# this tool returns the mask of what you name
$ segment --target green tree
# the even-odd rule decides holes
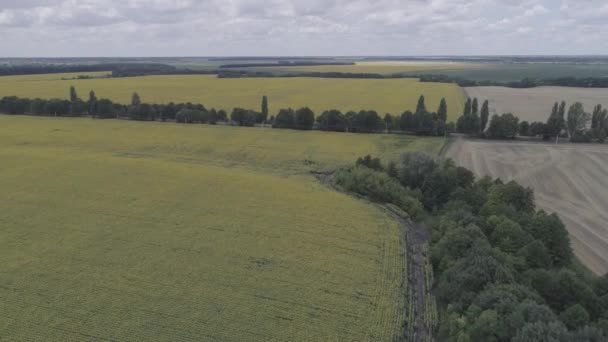
[[[273,128],[294,128],[295,124],[295,113],[293,109],[289,108],[287,109],[281,109],[275,118],[273,125]]]
[[[549,137],[556,137],[560,135],[562,131],[565,127],[565,119],[562,113],[562,105],[565,111],[565,101],[560,106],[556,101],[552,109],[551,114],[547,121],[543,135]]]
[[[417,121],[417,117],[410,111],[406,111],[401,115],[400,122],[400,126],[401,130],[411,132],[416,130],[418,126]]]
[[[458,133],[469,134],[477,134],[480,132],[481,122],[479,116],[471,114],[465,114],[458,119],[456,124]]]
[[[560,315],[560,319],[569,330],[575,330],[583,327],[589,323],[589,314],[584,307],[579,304],[575,304],[564,311]]]
[[[76,87],[72,86],[70,88],[70,102],[74,103],[75,102],[79,99],[75,88]]]
[[[268,101],[267,96],[263,96],[262,98],[261,111],[261,117],[262,123],[267,121],[268,116],[269,112],[268,107]]]
[[[530,125],[528,121],[523,121],[519,123],[518,134],[521,136],[530,136]]]
[[[89,114],[94,117],[96,117],[98,113],[98,101],[95,93],[92,89],[89,94],[89,99],[87,103],[89,110]]]
[[[474,98],[472,102],[471,109],[471,114],[476,115],[480,114],[479,113],[479,108],[478,99],[476,98]]]
[[[525,246],[519,251],[518,255],[522,256],[526,261],[527,266],[534,269],[541,268],[550,268],[552,264],[551,256],[547,248],[544,243],[539,240],[535,240]]]
[[[445,99],[446,98],[442,98],[440,102],[440,104],[437,113],[439,120],[446,122],[447,120],[448,112],[447,107],[447,103]]]
[[[567,118],[567,124],[569,135],[571,139],[584,133],[590,120],[590,114],[585,112],[583,104],[579,102],[576,102],[569,108]]]
[[[331,131],[344,132],[347,128],[347,124],[345,116],[338,110],[331,110],[323,112],[317,119],[318,129],[326,131]]]
[[[304,107],[299,109],[295,112],[294,119],[294,128],[302,130],[311,130],[313,127],[315,121],[315,117],[314,113],[309,107]]]
[[[424,95],[420,95],[417,105],[415,114],[419,114],[426,113],[427,111],[425,103],[425,99]]]
[[[530,323],[526,325],[520,330],[518,331],[516,335],[512,340],[512,342],[534,342],[538,341],[547,342],[570,342],[570,336],[565,326],[559,322],[552,322],[548,323],[540,322],[535,323]]]
[[[480,115],[480,133],[482,133],[485,131],[489,118],[489,101],[485,100],[483,103]]]
[[[565,266],[569,264],[574,256],[570,245],[570,241],[568,233],[563,223],[556,214],[549,215],[541,210],[534,215],[529,225],[528,230],[535,238],[540,240],[548,249],[553,265],[558,266]]]
[[[602,109],[602,105],[597,105],[594,109],[592,116],[592,124],[591,126],[593,138],[597,140],[598,142],[603,143],[606,139],[608,135],[608,110]]]
[[[465,105],[463,115],[466,116],[472,114],[472,101],[469,97],[465,103]]]
[[[487,137],[495,139],[511,139],[515,138],[518,132],[519,128],[519,119],[510,113],[505,114],[500,115],[502,116],[494,115],[491,120],[490,124],[487,130]]]

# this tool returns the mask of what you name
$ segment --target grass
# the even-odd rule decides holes
[[[261,104],[261,96],[268,95],[270,114],[276,114],[280,108],[309,106],[317,113],[327,109],[354,110],[368,109],[375,110],[382,114],[387,113],[400,114],[406,110],[415,110],[418,98],[421,94],[425,95],[428,109],[436,110],[442,97],[446,97],[450,119],[456,120],[464,105],[464,97],[462,91],[456,84],[421,83],[414,79],[334,79],[312,78],[254,78],[220,79],[212,75],[155,76],[126,78],[74,80],[62,80],[58,77],[47,79],[51,75],[43,75],[44,79],[38,79],[34,76],[16,76],[0,77],[0,96],[10,95],[47,98],[53,97],[68,98],[70,85],[75,86],[80,96],[86,98],[90,90],[94,90],[99,98],[103,97],[124,103],[129,103],[133,92],[138,92],[144,102],[158,103],[179,102],[189,102],[202,103],[206,106],[230,111],[235,107],[243,107],[249,109],[259,109]]]
[[[279,340],[391,340],[400,335],[401,324],[406,314],[403,251],[398,224],[376,207],[324,187],[308,174],[310,170],[336,167],[352,162],[353,157],[368,153],[391,157],[406,149],[438,153],[443,140],[379,135],[364,135],[133,122],[129,121],[0,116],[0,205],[3,209],[0,215],[0,340],[235,340],[262,341]]]

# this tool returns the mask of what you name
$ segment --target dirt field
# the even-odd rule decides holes
[[[513,113],[522,120],[530,121],[546,121],[555,102],[564,100],[569,105],[575,102],[582,102],[588,112],[591,112],[594,106],[598,104],[608,106],[608,89],[573,88],[567,87],[542,87],[527,89],[518,89],[503,87],[466,87],[465,92],[469,98],[477,97],[482,101],[486,99],[490,101],[490,109],[492,114]]]
[[[454,143],[447,152],[447,156],[452,158],[460,165],[470,168],[478,175],[488,175],[506,180],[515,180],[534,189],[538,206],[550,212],[558,213],[567,226],[572,238],[572,246],[578,258],[595,273],[602,274],[608,272],[608,206],[608,147],[599,145],[557,145],[521,142],[494,142],[470,141],[462,139]]]

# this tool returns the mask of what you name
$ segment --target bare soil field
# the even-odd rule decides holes
[[[529,142],[493,142],[459,139],[447,150],[447,157],[453,158],[457,164],[471,169],[479,176],[487,175],[500,178],[506,181],[513,180],[534,189],[537,205],[548,212],[557,213],[565,223],[571,235],[572,246],[576,255],[581,262],[597,274],[605,274],[608,270],[608,179],[608,147],[600,145],[557,145]]]
[[[608,89],[583,88],[563,87],[541,87],[525,89],[520,89],[492,86],[494,87],[468,87],[464,88],[467,96],[472,98],[477,97],[480,101],[489,100],[491,114],[513,113],[522,120],[531,121],[546,121],[551,111],[553,104],[557,101],[566,101],[568,105],[577,102],[582,102],[588,112],[592,111],[593,107],[598,104],[608,107]]]

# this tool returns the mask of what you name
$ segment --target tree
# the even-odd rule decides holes
[[[597,140],[598,142],[603,143],[606,139],[608,135],[608,110],[602,109],[602,105],[597,105],[594,109],[592,116],[592,124],[591,126],[593,138]]]
[[[573,254],[568,233],[563,223],[556,214],[549,215],[545,212],[541,210],[534,215],[527,229],[531,233],[533,237],[541,241],[546,246],[551,257],[551,261],[554,266],[561,267],[569,265],[573,257]]]
[[[566,108],[566,102],[564,101],[562,101],[559,107],[558,112],[558,117],[559,117],[565,120]]]
[[[131,104],[129,108],[129,115],[134,118],[138,118],[140,116],[141,108],[141,99],[138,93],[134,92],[131,99]]]
[[[74,86],[71,86],[70,89],[70,102],[74,103],[75,102],[78,100],[78,96],[76,90]]]
[[[238,124],[240,126],[254,126],[259,116],[259,113],[241,108],[234,108],[231,114],[231,120]]]
[[[263,96],[262,98],[261,111],[261,117],[262,123],[267,121],[269,111],[268,110],[268,101],[267,96]]]
[[[426,108],[424,95],[420,95],[417,105],[415,114],[416,112],[417,116],[419,114],[426,113],[427,109]]]
[[[480,114],[479,113],[479,110],[478,99],[476,98],[474,98],[471,107],[471,114],[476,115]]]
[[[307,107],[298,109],[295,113],[294,120],[294,128],[302,130],[312,130],[315,120],[315,116],[313,111]]]
[[[494,139],[512,139],[516,136],[519,129],[519,119],[510,113],[506,114],[502,114],[501,116],[495,115],[491,118],[490,124],[487,130],[487,137]]]
[[[472,114],[472,102],[471,98],[468,98],[465,104],[463,115],[467,116],[471,114]]]
[[[485,131],[489,118],[489,101],[485,100],[482,106],[481,112],[480,115],[480,133],[482,133]]]
[[[273,128],[294,128],[295,124],[295,112],[290,108],[286,109],[281,109],[275,118],[273,125]]]
[[[567,118],[567,126],[569,135],[572,139],[585,133],[590,117],[589,113],[585,112],[583,104],[579,102],[576,102],[569,108]]]
[[[528,244],[521,249],[517,254],[525,258],[527,266],[534,269],[543,268],[547,268],[551,267],[552,263],[551,256],[548,250],[543,242],[539,240],[535,240]]]
[[[551,114],[547,121],[543,135],[549,137],[556,137],[560,135],[562,131],[565,127],[565,121],[564,116],[560,113],[562,113],[562,107],[556,101],[553,107]],[[565,111],[565,102],[562,102],[563,107]]]
[[[399,179],[404,186],[412,188],[412,189],[421,188],[427,178],[434,170],[438,166],[434,159],[427,154],[420,152],[406,152],[401,155],[399,162],[397,166]]]
[[[95,93],[92,89],[89,94],[89,99],[87,103],[89,110],[89,114],[94,117],[96,117],[98,113],[98,101]]]
[[[415,131],[418,126],[417,124],[416,117],[411,111],[406,111],[401,115],[400,122],[400,126],[401,130],[406,131]]]
[[[493,226],[493,230],[490,236],[490,240],[493,246],[500,248],[503,251],[507,253],[514,253],[523,247],[527,240],[528,236],[520,226],[519,224],[505,217],[498,217],[494,216],[487,220]]]
[[[589,323],[589,314],[584,307],[579,304],[575,304],[560,314],[560,320],[564,323],[567,328],[571,330],[575,330],[583,327]]]
[[[560,322],[554,321],[555,322],[545,323],[541,322],[526,324],[522,329],[518,331],[516,335],[512,340],[514,342],[531,342],[535,341],[552,342],[566,342],[571,341],[567,329]]]
[[[96,115],[101,118],[113,118],[115,117],[115,113],[114,106],[111,100],[107,99],[101,99],[97,101],[96,110]]]
[[[457,122],[457,131],[464,134],[478,134],[480,131],[480,125],[481,127],[480,119],[478,115],[474,115],[469,113],[470,114],[465,114],[460,117]]]
[[[519,123],[519,125],[518,132],[520,136],[530,136],[530,125],[528,121],[523,121]]]
[[[330,110],[324,112],[317,118],[318,128],[325,131],[333,131],[342,132],[346,131],[347,127],[346,119],[344,115],[338,110]]]
[[[439,120],[446,122],[448,113],[447,110],[447,103],[445,99],[446,98],[442,98],[440,102],[440,104],[437,113]]]

